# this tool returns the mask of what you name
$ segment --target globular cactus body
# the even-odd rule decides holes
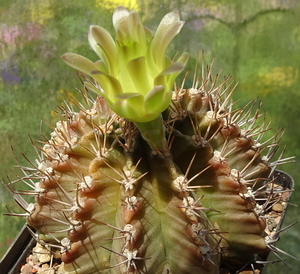
[[[55,132],[43,150],[46,156],[42,163],[44,172],[39,171],[44,177],[37,187],[43,189],[41,194],[37,196],[33,210],[27,218],[28,224],[43,232],[40,238],[49,241],[60,241],[64,249],[62,257],[67,273],[91,273],[104,271],[113,273],[134,272],[136,268],[145,273],[163,273],[167,271],[174,273],[217,273],[218,257],[217,241],[204,231],[212,228],[202,212],[185,214],[184,203],[189,195],[188,191],[181,189],[180,184],[184,184],[185,176],[172,159],[171,155],[166,157],[154,155],[133,126],[108,111],[104,114],[98,105],[105,103],[99,97],[92,109],[82,111],[66,121],[60,121],[57,125]],[[209,250],[216,247],[216,255],[204,262],[199,246]],[[190,236],[193,226],[204,230],[203,236],[194,238]],[[101,120],[94,117],[107,116],[107,121],[102,125],[96,122]],[[66,135],[74,139],[72,144],[66,140]],[[41,222],[41,216],[48,216]],[[57,154],[56,161],[51,157]],[[112,129],[106,128],[112,123]],[[54,215],[49,216],[53,209]],[[180,245],[175,244],[179,241]]]
[[[233,112],[230,100],[232,83],[227,86],[229,78],[217,86],[217,79],[212,80],[210,67],[205,74],[202,69],[202,83],[195,82],[189,89],[177,88],[171,93],[172,99],[167,108],[155,118],[153,113],[159,112],[155,106],[153,111],[145,108],[145,115],[134,120],[134,111],[130,106],[123,117],[119,115],[135,100],[141,104],[139,95],[130,93],[116,93],[117,102],[113,101],[114,97],[107,94],[91,79],[82,75],[86,81],[85,86],[104,95],[92,99],[85,89],[82,93],[85,104],[75,101],[76,111],[71,103],[63,111],[50,139],[43,145],[37,163],[21,181],[29,180],[33,188],[35,203],[27,204],[15,193],[16,198],[26,211],[28,225],[36,230],[38,241],[60,252],[66,274],[117,273],[164,273],[183,274],[193,273],[210,274],[237,271],[245,265],[255,263],[258,255],[271,249],[265,233],[266,224],[265,209],[274,197],[271,178],[277,162],[270,161],[279,146],[280,134],[261,144],[267,125],[256,126],[260,114],[255,109],[255,101],[242,109]],[[95,65],[82,57],[67,55],[62,58],[91,76],[95,75],[97,81],[104,81],[103,86],[121,88],[109,73],[113,65],[104,58],[109,69],[103,68],[104,64],[97,64],[103,71],[94,71]],[[166,99],[160,92],[172,73],[182,69],[182,63],[187,62],[184,54],[179,61],[170,65],[156,76],[151,75],[156,86],[143,99],[148,108],[156,95]],[[182,24],[175,15],[174,29],[180,29]],[[102,29],[97,29],[97,35],[107,39]],[[111,109],[116,104],[118,115]],[[140,59],[144,69],[145,59]]]

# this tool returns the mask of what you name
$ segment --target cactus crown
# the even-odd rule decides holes
[[[28,225],[37,231],[36,239],[53,252],[59,252],[66,273],[72,274],[113,273],[198,273],[205,274],[237,272],[250,264],[252,269],[266,251],[278,252],[273,245],[279,235],[268,230],[269,208],[275,203],[286,202],[281,194],[283,187],[275,184],[274,170],[278,165],[291,161],[291,158],[272,160],[278,148],[283,130],[264,142],[263,137],[269,125],[264,122],[258,126],[260,102],[251,102],[243,109],[234,110],[230,98],[234,85],[227,77],[223,83],[212,77],[212,68],[203,68],[201,77],[195,76],[192,86],[188,89],[177,87],[172,91],[175,78],[185,65],[188,56],[185,52],[174,63],[165,56],[165,49],[183,25],[176,12],[169,13],[162,20],[154,36],[143,26],[137,13],[118,7],[113,17],[113,22],[116,32],[115,42],[102,27],[92,26],[89,33],[89,43],[101,59],[95,63],[77,54],[69,53],[62,56],[63,60],[83,73],[84,88],[82,93],[85,104],[78,102],[65,108],[50,138],[40,149],[39,159],[29,168],[20,167],[26,173],[20,180],[30,185],[33,189],[25,193],[35,196],[35,203],[27,203],[17,191],[12,190],[15,198],[24,210]],[[92,98],[87,90],[95,91],[99,96]],[[12,189],[12,182],[6,186]]]

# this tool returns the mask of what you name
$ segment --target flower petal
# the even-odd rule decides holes
[[[122,100],[123,102],[123,108],[125,111],[125,105],[129,108],[131,109],[132,108],[136,110],[134,111],[138,113],[137,117],[139,116],[143,116],[145,112],[144,105],[144,96],[138,93],[125,93],[117,95],[115,97]],[[134,119],[136,117],[131,117],[131,119]],[[122,117],[124,117],[123,115]]]
[[[111,107],[115,113],[124,118],[130,121],[134,121],[139,120],[140,113],[139,112],[135,107],[127,103],[126,100],[119,100],[115,102]]]
[[[132,39],[140,44],[139,46],[142,46],[144,49],[145,50],[147,45],[146,44],[146,37],[145,30],[140,17],[138,13],[135,11],[131,11],[128,17],[128,28],[130,35]]]
[[[177,60],[176,62],[180,62],[184,64],[184,67],[189,59],[189,54],[186,52],[184,52]]]
[[[102,60],[99,60],[95,62],[95,64],[98,68],[98,70],[107,74],[109,73],[108,70],[108,69]]]
[[[129,11],[124,7],[122,6],[118,6],[114,12],[113,15],[113,25],[116,31],[117,30],[121,30],[128,33],[127,19],[129,15]]]
[[[123,91],[121,83],[120,84],[119,80],[112,76],[104,73],[97,70],[98,71],[93,71],[91,72],[91,76],[98,82],[103,90],[102,96],[106,98],[105,99],[112,101],[114,101],[115,100],[115,96],[119,94],[122,94]]]
[[[168,92],[172,87],[173,84],[174,86],[174,82],[176,78],[184,68],[189,56],[187,55],[189,54],[183,54],[177,59],[183,62],[178,62],[172,63],[159,74],[154,80],[154,84],[157,85],[166,85]]]
[[[103,91],[104,90],[99,90],[99,88],[98,88],[94,85],[91,83],[86,81],[85,83],[84,81],[84,88],[93,92],[97,94],[98,94],[102,95]]]
[[[176,78],[184,68],[189,58],[189,54],[187,53],[183,53],[177,60],[174,64],[176,64],[178,63],[182,65],[182,69],[180,71],[180,66],[177,67],[178,70],[176,71],[175,72],[176,66],[170,70],[174,70],[173,71],[167,78],[168,85],[170,86],[170,89],[174,83]],[[165,70],[169,71],[169,69],[172,65]]]
[[[146,61],[144,56],[137,58],[130,61],[127,66],[131,79],[134,84],[137,91],[144,95],[150,90],[151,86],[150,84],[149,73],[148,73]]]
[[[89,31],[88,38],[90,44],[93,49],[103,61],[108,68],[110,73],[110,74],[115,75],[116,73],[117,59],[117,55],[116,46],[114,41],[110,34],[103,28],[98,26],[91,26]]]
[[[157,116],[165,110],[169,105],[171,101],[172,92],[170,91],[166,91],[164,87],[165,86],[155,86],[152,90],[148,92],[145,98],[145,108],[147,113],[157,113]]]
[[[82,71],[82,72],[87,74],[87,75],[91,76],[91,71],[92,71],[98,70],[98,67],[91,61],[85,57],[82,56],[78,54],[72,53],[66,53],[61,56],[61,57],[66,63],[77,70]]]
[[[148,28],[144,26],[145,37],[148,44],[150,45],[150,43],[153,38],[153,33]]]
[[[162,63],[164,59],[163,58],[165,54],[165,51],[171,40],[178,34],[182,27],[184,23],[184,21],[180,21],[179,14],[177,11],[167,13],[161,21],[158,27],[153,39],[151,43],[151,51],[153,55],[155,63],[159,66],[163,66],[164,64]]]
[[[129,35],[128,20],[129,12],[125,7],[121,6],[117,7],[113,15],[113,25],[116,31],[116,39],[117,43],[124,45],[130,45],[132,41],[129,39]]]
[[[160,74],[161,75],[168,75],[173,74],[173,73],[182,71],[184,68],[184,64],[180,62],[177,62],[173,63],[162,71]]]
[[[116,98],[123,99],[127,99],[135,97],[141,97],[141,94],[137,93],[123,93],[115,95]]]

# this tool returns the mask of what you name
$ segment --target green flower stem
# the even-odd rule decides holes
[[[161,152],[165,152],[167,148],[166,145],[167,144],[165,136],[165,127],[163,122],[162,115],[159,115],[157,118],[151,121],[142,123],[140,122],[136,122],[134,123],[140,132],[144,140],[148,143],[151,148],[155,151],[159,150]]]

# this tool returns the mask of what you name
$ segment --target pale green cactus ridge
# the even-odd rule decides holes
[[[116,36],[115,41],[109,33],[101,27],[97,26],[91,26],[88,35],[88,40],[92,48],[101,59],[95,63],[84,57],[73,53],[67,53],[62,56],[63,60],[69,65],[95,79],[100,84],[100,88],[96,92],[105,98],[110,108],[120,116],[132,122],[145,123],[154,120],[167,108],[171,101],[171,91],[175,79],[184,68],[188,58],[188,54],[184,53],[174,62],[165,56],[165,52],[172,39],[178,34],[184,23],[180,21],[178,12],[173,12],[169,13],[164,17],[159,25],[155,35],[143,26],[140,16],[135,10],[130,12],[125,8],[121,6],[116,9],[113,15],[113,25],[116,31]]]

